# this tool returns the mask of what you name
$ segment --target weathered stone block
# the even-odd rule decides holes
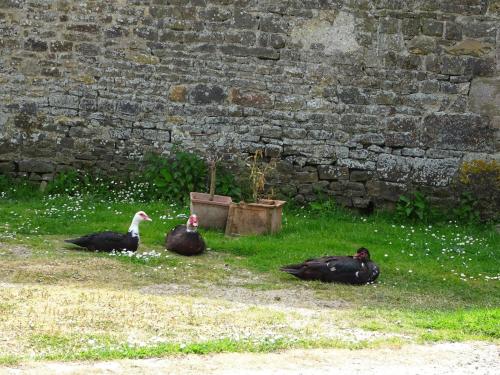
[[[236,56],[247,57],[256,57],[262,59],[277,60],[280,58],[280,54],[277,50],[269,48],[259,47],[244,47],[236,45],[225,45],[219,48],[224,54]]]
[[[365,160],[368,159],[369,153],[369,151],[365,149],[353,149],[349,151],[349,156],[347,156],[351,159]]]
[[[417,18],[404,18],[402,21],[401,25],[401,29],[404,35],[409,36],[407,37],[412,37],[419,34],[420,32],[420,20]]]
[[[249,107],[266,108],[272,108],[273,104],[272,98],[268,94],[251,92],[241,93],[240,88],[231,88],[229,94],[228,98],[230,102],[235,104]]]
[[[259,46],[264,47],[268,47],[276,49],[280,49],[285,47],[286,42],[284,37],[278,34],[262,33],[259,36]]]
[[[128,30],[126,28],[115,25],[105,30],[104,31],[104,35],[105,37],[110,39],[124,37],[124,36],[128,36],[129,34]]]
[[[432,19],[423,19],[422,22],[422,33],[426,35],[439,37],[442,36],[443,32],[444,26],[443,22]]]
[[[138,103],[126,101],[119,101],[117,104],[117,110],[125,114],[131,115],[135,115],[139,113],[140,109],[140,107]]]
[[[85,33],[94,33],[92,34],[98,33],[100,29],[99,25],[95,24],[73,24],[71,25],[67,25],[66,28],[67,30]]]
[[[14,172],[16,169],[16,167],[13,161],[9,161],[3,162],[4,161],[0,162],[0,172],[4,174],[11,173],[9,172]]]
[[[319,51],[323,54],[333,56],[340,56],[344,53],[351,53],[357,51],[361,48],[356,39],[356,19],[352,13],[344,11],[337,12],[331,9],[320,12],[318,17],[295,24],[291,32],[291,39],[294,44],[300,46],[306,50]],[[381,34],[382,36],[387,34]]]
[[[79,99],[77,96],[69,95],[65,95],[55,94],[50,96],[49,96],[48,100],[49,102],[49,106],[54,107],[62,108],[77,109],[79,108]]]
[[[387,17],[385,18],[381,18],[379,22],[379,26],[378,33],[394,34],[398,32],[398,26],[399,20],[394,18]]]
[[[146,129],[143,131],[143,135],[144,139],[145,139],[162,142],[170,142],[170,132],[168,131],[154,130]]]
[[[407,147],[415,146],[417,141],[417,134],[412,132],[385,132],[385,142],[386,146],[391,147],[402,147],[409,146]]]
[[[378,133],[365,133],[361,134],[356,134],[351,140],[351,142],[355,143],[359,143],[363,145],[382,145],[385,143],[385,139],[383,135]]]
[[[175,85],[177,86],[172,86],[170,89],[169,95],[169,99],[174,102],[185,102],[187,97],[187,90],[186,86],[180,85]]]
[[[155,65],[159,63],[160,61],[159,57],[153,55],[147,54],[135,54],[131,56],[130,55],[130,59],[135,62],[139,64],[146,64]]]
[[[364,182],[368,181],[371,177],[372,176],[372,172],[365,171],[353,170],[350,174],[350,181],[357,182]]]
[[[357,197],[353,197],[352,199],[353,207],[358,208],[365,208],[369,206],[372,201],[370,198]]]
[[[489,77],[487,76],[495,77],[497,76],[496,71],[496,65],[495,58],[491,56],[479,58],[470,58],[469,63],[470,68],[467,73],[483,77]]]
[[[337,161],[337,165],[342,166],[348,167],[350,169],[371,170],[375,170],[376,166],[375,162],[371,161],[360,160],[348,159],[340,159]]]
[[[390,130],[395,131],[412,132],[417,130],[421,127],[420,123],[422,118],[414,116],[404,116],[400,115],[398,116],[394,116],[387,118],[386,123],[387,129]]]
[[[287,29],[286,24],[283,18],[272,15],[271,16],[267,16],[262,18],[260,21],[259,28],[261,31],[275,33],[286,33]]]
[[[410,148],[406,147],[401,150],[401,154],[404,156],[421,157],[422,157],[425,155],[425,151],[421,149],[415,148]]]
[[[383,200],[386,200],[392,202],[397,202],[400,196],[407,193],[407,185],[403,184],[383,181],[373,180],[366,183],[366,187],[368,195],[372,197],[377,197]]]
[[[458,23],[449,21],[445,21],[444,31],[444,35],[445,39],[452,40],[461,40],[462,38],[462,25]]]
[[[82,43],[76,46],[76,51],[86,56],[95,56],[99,55],[101,51],[100,46],[94,44],[86,43]]]
[[[282,146],[277,145],[273,144],[266,144],[264,149],[264,153],[266,157],[275,158],[279,157],[281,155],[282,151]]]
[[[319,179],[324,180],[347,180],[349,177],[349,170],[347,167],[328,165],[318,165],[318,173]]]
[[[457,159],[462,157],[464,153],[460,151],[447,150],[437,149],[428,149],[426,152],[426,157],[434,159],[451,158],[457,158]]]
[[[366,94],[362,92],[362,90],[356,87],[339,87],[337,90],[338,97],[343,103],[350,104],[364,105],[368,104],[368,100]]]
[[[493,147],[493,131],[487,118],[473,113],[455,114],[441,113],[428,114],[424,119],[422,139],[423,144],[427,147],[439,148],[463,151],[491,151]]]
[[[380,154],[377,161],[376,169],[377,177],[382,180],[396,182],[405,182],[409,181],[411,174],[412,159],[410,158],[400,156],[385,154]]]
[[[258,24],[257,18],[249,12],[241,8],[235,8],[232,23],[231,25],[236,28],[243,29],[256,29]]]
[[[335,196],[335,202],[340,205],[344,207],[352,207],[353,205],[353,203],[351,197],[339,196]]]
[[[440,57],[439,66],[439,70],[442,74],[451,75],[459,75],[470,74],[474,72],[473,66],[474,60],[465,57],[459,56],[452,56],[444,55]]]
[[[226,96],[223,89],[218,86],[209,86],[200,84],[196,86],[192,89],[190,93],[191,99],[195,104],[202,104],[219,103],[223,102]]]
[[[42,176],[40,174],[36,173],[30,173],[29,176],[29,180],[32,181],[42,181]]]
[[[480,21],[479,20],[475,22],[474,21],[470,22],[464,23],[463,27],[463,31],[466,37],[473,38],[495,38],[498,27],[498,22],[494,22]]]
[[[425,55],[436,52],[437,47],[437,43],[434,38],[422,35],[420,35],[415,37],[408,42],[408,49],[410,53],[421,55]]]
[[[494,78],[477,78],[473,80],[470,89],[469,97],[470,99],[470,109],[474,112],[482,114],[492,118],[500,116],[500,77]]]
[[[491,44],[475,40],[467,39],[456,44],[448,48],[447,47],[447,52],[453,55],[468,55],[476,57],[480,57],[487,54],[494,49],[494,46]]]
[[[318,174],[316,170],[314,169],[310,169],[312,170],[297,171],[294,175],[294,179],[299,183],[310,183],[317,182],[318,180]]]
[[[158,39],[158,32],[156,29],[149,27],[139,27],[134,29],[134,34],[141,38],[152,41],[157,41]]]
[[[29,160],[22,160],[18,162],[18,168],[20,172],[41,173],[49,173],[55,171],[55,165],[53,162],[41,160],[31,159]]]
[[[344,190],[346,191],[346,195],[349,197],[361,197],[366,195],[366,191],[365,186],[362,182],[343,181],[344,184],[345,182],[345,186]]]
[[[306,137],[307,133],[308,132],[304,129],[300,128],[291,128],[287,127],[283,129],[283,137],[287,138],[296,139],[302,139]]]
[[[43,52],[48,50],[48,45],[46,41],[33,39],[34,38],[28,38],[24,43],[24,47],[25,49],[37,52]]]
[[[431,80],[425,80],[420,83],[420,91],[424,93],[436,93],[440,91],[440,85],[441,85],[440,81],[435,80],[429,81]]]
[[[247,46],[252,46],[255,44],[256,40],[256,36],[255,32],[251,31],[238,31],[236,32],[230,32],[226,33],[225,37],[225,41],[228,43],[232,44],[236,43],[237,44],[241,44]]]
[[[231,18],[232,14],[230,10],[228,9],[216,7],[211,7],[203,9],[198,13],[200,17],[201,18],[211,22],[223,22]]]
[[[111,128],[107,131],[109,132],[109,136],[111,139],[126,140],[130,139],[132,131],[131,129],[121,129]]]
[[[432,186],[448,186],[451,182],[458,170],[459,163],[459,159],[414,159],[413,164],[412,180],[417,183]]]
[[[296,111],[304,107],[304,102],[303,97],[296,95],[275,95],[275,101],[274,108],[280,110],[285,110]],[[300,121],[299,118],[300,116],[297,115],[297,120]]]
[[[97,101],[97,99],[86,98],[82,98],[79,103],[79,109],[83,111],[92,112],[98,111],[97,110],[98,106]]]
[[[72,51],[73,45],[73,43],[68,41],[55,41],[50,43],[50,48],[51,52],[68,52]]]

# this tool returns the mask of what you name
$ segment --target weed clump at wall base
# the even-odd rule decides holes
[[[207,174],[206,164],[201,158],[194,154],[182,151],[177,151],[168,158],[164,158],[158,155],[152,154],[148,156],[145,175],[148,181],[152,181],[151,195],[157,198],[168,199],[177,202],[186,202],[191,191],[196,191],[205,190]]]
[[[142,174],[128,177],[106,176],[78,170],[68,170],[58,173],[53,180],[47,183],[45,189],[41,191],[38,184],[26,179],[13,179],[8,176],[0,174],[0,198],[9,199],[29,199],[45,196],[87,196],[111,201],[146,202],[160,200],[181,204],[185,204],[191,191],[207,191],[207,170],[205,161],[193,153],[182,151],[175,151],[171,156],[166,158],[155,154],[149,155],[146,159],[145,168]],[[242,198],[242,190],[236,178],[226,167],[222,164],[219,168],[217,183],[217,191],[224,195],[231,195],[235,200]]]
[[[497,161],[474,160],[464,162],[460,165],[458,180],[456,184],[456,189],[460,197],[463,206],[470,207],[470,210],[462,210],[466,214],[471,211],[478,215],[483,222],[489,220],[498,221],[500,218],[500,165]]]

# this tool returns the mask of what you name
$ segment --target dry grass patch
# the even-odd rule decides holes
[[[324,328],[337,326],[337,313],[333,311],[305,309],[288,309],[229,301],[224,299],[198,298],[177,295],[167,296],[146,295],[136,291],[83,288],[76,285],[27,285],[3,284],[0,293],[3,313],[0,319],[0,356],[30,354],[37,356],[54,356],[99,348],[113,349],[121,345],[145,347],[162,343],[189,343],[225,339],[259,341],[282,339],[299,341],[304,338],[321,340],[338,339],[350,341],[378,339],[382,336],[347,327],[331,329]]]
[[[6,282],[25,283],[62,284],[76,282],[86,285],[100,286],[111,285],[115,287],[126,286],[137,284],[140,278],[135,277],[129,266],[113,260],[102,257],[87,257],[38,258],[22,259],[4,259],[0,258],[0,278]]]
[[[0,243],[0,280],[7,282],[26,283],[61,284],[78,282],[81,286],[94,287],[108,287],[116,289],[136,287],[158,283],[176,283],[185,284],[215,283],[224,282],[231,274],[235,274],[239,271],[231,269],[224,262],[225,254],[209,252],[202,257],[194,257],[188,258],[166,251],[161,247],[143,246],[138,254],[152,252],[158,253],[159,258],[139,259],[135,257],[131,258],[124,256],[111,256],[105,253],[95,253],[78,250],[71,246],[62,246],[62,239],[58,237],[50,237],[42,241],[26,244],[12,243]]]

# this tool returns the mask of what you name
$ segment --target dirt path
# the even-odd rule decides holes
[[[231,353],[201,356],[191,355],[155,359],[68,363],[54,362],[30,363],[18,366],[0,368],[0,375],[28,374],[44,375],[55,374],[132,374],[136,375],[147,374],[177,374],[187,375],[210,374],[234,375],[267,374],[320,375],[325,374],[384,374],[429,375],[433,374],[474,375],[492,375],[500,373],[500,347],[486,343],[450,343],[430,345],[409,345],[399,349],[379,349],[352,351],[343,349],[293,350],[278,353],[264,354]]]

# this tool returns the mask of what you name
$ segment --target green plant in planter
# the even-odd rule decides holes
[[[175,151],[168,160],[157,155],[150,155],[148,158],[148,166],[146,170],[146,175],[155,188],[158,197],[170,199],[179,202],[185,202],[188,198],[191,191],[204,189],[207,171],[205,162],[195,154],[183,151]]]
[[[241,199],[242,195],[242,189],[235,177],[232,173],[223,166],[218,168],[218,176],[216,181],[216,185],[215,189],[219,194],[232,197],[233,199],[237,200]]]
[[[413,197],[410,197],[403,195],[400,196],[396,206],[396,212],[398,216],[410,219],[416,219],[422,221],[426,221],[430,219],[431,209],[429,204],[425,196],[421,192],[417,191],[413,193]]]

